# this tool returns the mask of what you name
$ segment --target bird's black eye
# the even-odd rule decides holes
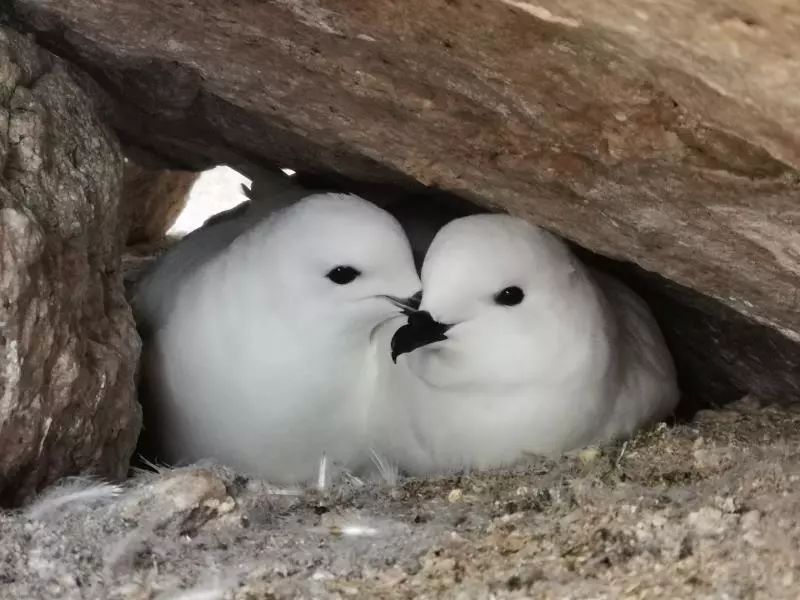
[[[497,304],[507,306],[512,306],[520,304],[524,298],[524,293],[518,286],[511,286],[502,290],[495,295],[494,299]]]
[[[326,275],[326,277],[336,284],[343,285],[348,284],[355,280],[359,276],[361,275],[361,272],[355,268],[350,266],[343,265],[332,268]]]

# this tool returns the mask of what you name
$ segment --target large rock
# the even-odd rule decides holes
[[[58,61],[15,32],[0,29],[0,257],[0,504],[14,503],[55,478],[80,472],[109,477],[124,477],[139,428],[140,416],[134,390],[134,373],[140,347],[130,312],[124,298],[118,259],[122,238],[118,217],[123,161],[116,138],[95,116],[90,101]]]
[[[778,396],[797,397],[800,382],[795,356],[800,348],[800,208],[800,101],[800,7],[776,0],[658,2],[607,0],[588,4],[579,0],[409,1],[334,2],[330,0],[240,2],[133,0],[16,0],[16,19],[37,33],[39,42],[74,61],[95,78],[84,83],[95,92],[126,143],[168,163],[196,168],[219,162],[254,161],[367,181],[429,184],[527,217],[598,253],[632,262],[717,301],[712,316],[724,325],[705,327],[711,335],[739,339],[726,333],[729,307],[750,326],[772,333],[760,349],[724,356],[734,373],[750,372],[735,364],[746,359],[752,367],[774,363],[781,371]]]

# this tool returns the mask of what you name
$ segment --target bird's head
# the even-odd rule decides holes
[[[412,372],[432,386],[454,388],[484,386],[498,388],[561,376],[570,368],[568,355],[581,335],[582,305],[592,300],[583,298],[585,273],[566,245],[553,235],[523,220],[506,215],[486,214],[460,218],[443,227],[433,240],[422,268],[423,296],[419,312],[410,317],[407,324],[397,330],[392,340],[392,358],[406,361]]]
[[[264,266],[273,272],[263,287],[274,305],[282,306],[285,313],[318,325],[323,322],[347,332],[371,331],[375,326],[418,302],[415,298],[421,287],[408,240],[399,223],[384,210],[356,196],[330,193],[311,195],[279,212],[262,226],[248,233],[252,265],[262,257]]]

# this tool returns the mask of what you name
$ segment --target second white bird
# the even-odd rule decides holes
[[[380,337],[386,351],[379,358],[382,395],[377,396],[369,420],[375,450],[408,472],[418,475],[468,467],[482,468],[511,464],[526,453],[555,454],[633,433],[639,427],[665,417],[676,407],[678,393],[673,363],[660,332],[645,303],[621,283],[586,269],[561,240],[534,225],[506,215],[476,215],[455,220],[439,231],[428,252],[422,268],[423,295],[421,309],[399,328],[397,319],[381,328]]]

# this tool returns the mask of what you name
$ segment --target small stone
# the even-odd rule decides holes
[[[464,537],[459,534],[458,532],[452,531],[449,536],[449,542],[453,544],[460,544],[466,541]]]
[[[695,533],[702,537],[711,537],[719,535],[724,532],[726,525],[723,520],[723,514],[720,509],[713,507],[704,507],[699,510],[691,513],[687,517],[688,524],[694,529]]]
[[[452,489],[448,495],[448,501],[451,503],[456,503],[462,500],[463,496],[462,490],[458,488],[454,488],[456,489]]]
[[[761,517],[760,511],[756,510],[751,510],[746,513],[741,517],[740,524],[743,530],[752,530],[757,529],[760,523]]]
[[[719,508],[725,513],[731,514],[736,512],[738,508],[736,500],[733,497],[729,496],[724,498],[718,498],[716,503]]]
[[[221,515],[229,513],[236,507],[236,503],[234,499],[229,495],[226,499],[217,506],[217,512]]]
[[[325,570],[317,570],[312,574],[311,579],[316,581],[325,580],[329,580],[334,579],[334,576],[329,572]]]
[[[341,592],[347,596],[358,596],[360,592],[358,588],[351,586],[344,586],[339,588]]]
[[[582,464],[588,464],[592,463],[598,459],[602,454],[599,448],[595,447],[588,447],[581,450],[578,454],[578,458]]]

